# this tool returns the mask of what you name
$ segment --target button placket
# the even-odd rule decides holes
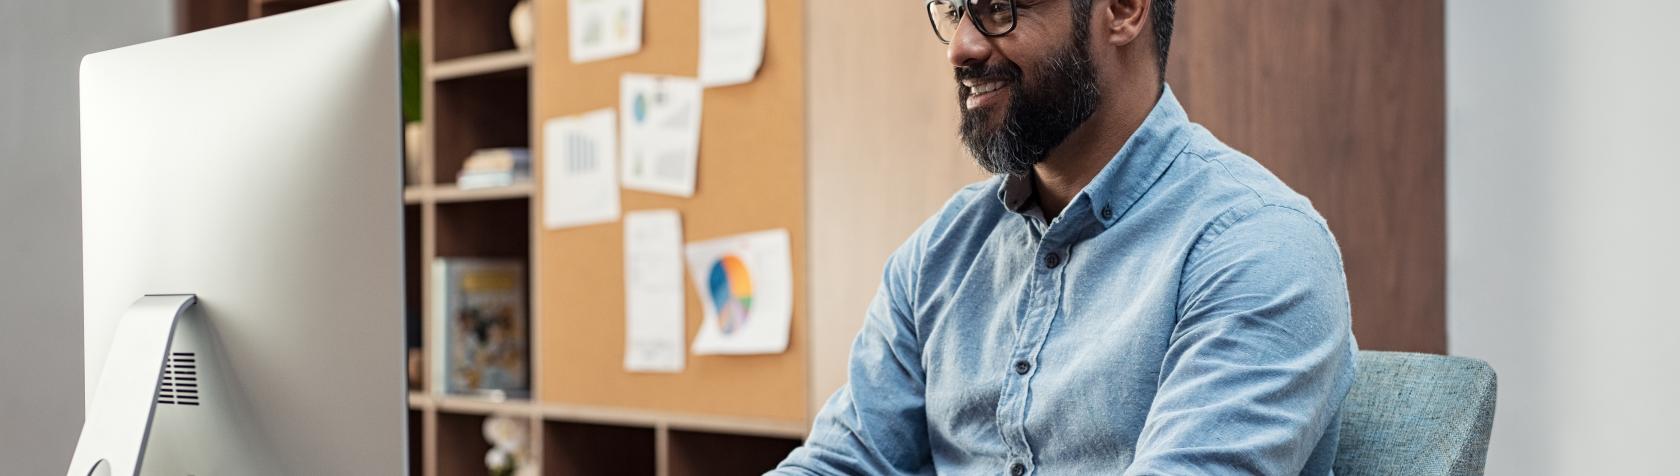
[[[1031,452],[1026,444],[1024,425],[1026,397],[1028,390],[1026,378],[1003,378],[996,415],[997,425],[1011,459],[1018,460]],[[1044,318],[1047,296],[1043,291],[1046,287],[1047,276],[1038,275],[1029,277],[1022,303],[1024,304],[1017,327],[1017,337],[1012,348],[1012,362],[1023,362],[1032,349],[1038,347],[1041,336],[1036,330]],[[1044,243],[1041,239],[1036,244],[1039,249],[1044,249]],[[1015,364],[1010,364],[1008,372],[1015,372]]]
[[[1068,249],[1055,239],[1039,242],[1038,275],[1029,279],[1025,309],[1018,328],[1020,335],[1013,348],[1013,360],[1009,367],[1016,375],[1006,379],[998,413],[1000,427],[1012,460],[1030,460],[1032,453],[1026,434],[1025,423],[1031,376],[1035,368],[1034,359],[1048,334],[1048,329],[1058,312],[1060,305],[1062,284]],[[1025,472],[1027,468],[1023,463],[1020,471]]]
[[[1040,368],[1035,361],[1061,308],[1063,282],[1071,248],[1060,240],[1047,240],[1041,248],[1040,274],[1031,279],[1031,317],[1022,328],[1023,336],[1015,350],[1015,363],[1010,367],[1019,377],[1018,395],[1021,399],[1015,417],[1017,425],[1011,427],[1016,431],[1010,435],[1012,448],[1019,446],[1019,453],[1012,452],[1012,457],[1030,459],[1033,451],[1028,445],[1025,425],[1026,415],[1026,397],[1030,392],[1030,381]]]

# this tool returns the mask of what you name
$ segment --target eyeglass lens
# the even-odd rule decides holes
[[[978,26],[981,33],[987,36],[998,36],[1012,31],[1015,18],[1013,0],[934,0],[927,3],[928,14],[936,35],[941,42],[949,43],[955,36],[964,15],[970,16],[973,22]],[[967,7],[962,6],[966,1]]]

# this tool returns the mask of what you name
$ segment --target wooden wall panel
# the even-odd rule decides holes
[[[1351,296],[1355,333],[1362,349],[1445,353],[1445,260],[1444,139],[1445,129],[1443,3],[1438,0],[1396,2],[1373,0],[1200,0],[1180,2],[1168,80],[1192,117],[1230,145],[1253,156],[1298,191],[1308,196],[1328,221],[1342,249]]]
[[[676,374],[624,372],[623,226],[618,223],[537,232],[536,285],[538,295],[538,397],[543,402],[803,423],[807,414],[806,272],[805,13],[803,1],[767,1],[767,34],[764,62],[754,82],[704,91],[697,192],[691,199],[623,190],[622,210],[674,208],[682,213],[684,239],[691,242],[782,227],[790,232],[794,281],[792,336],[788,350],[783,354],[739,356],[687,356],[686,371]],[[642,51],[629,56],[580,64],[569,61],[567,38],[567,3],[563,0],[537,0],[538,35],[532,73],[533,131],[546,120],[616,105],[622,72],[696,76],[698,64],[698,2],[647,2]],[[697,297],[685,275],[688,341],[691,345],[703,314]],[[533,137],[533,150],[539,154],[536,173],[542,175],[542,137]],[[540,189],[533,203],[543,203]]]
[[[852,15],[853,3],[809,2],[811,20],[808,51],[810,210],[808,220],[811,231],[812,413],[845,381],[851,341],[861,326],[868,303],[878,287],[886,257],[963,185],[987,178],[959,143],[957,94],[944,46],[933,36],[918,2],[905,2],[879,15]],[[824,18],[849,18],[843,22]]]

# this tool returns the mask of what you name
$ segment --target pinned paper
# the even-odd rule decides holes
[[[635,53],[641,48],[643,17],[643,0],[570,0],[568,4],[570,60],[576,63],[587,62]]]
[[[702,87],[695,79],[677,77],[624,74],[621,79],[620,123],[622,132],[623,184],[626,188],[691,198],[695,191],[695,179],[700,131]]]
[[[686,251],[689,272],[700,296],[704,317],[693,347],[694,354],[759,354],[784,352],[788,344],[792,305],[792,279],[789,236],[786,230],[773,230],[689,244]]]
[[[762,63],[765,42],[766,10],[765,0],[700,0],[700,26],[699,79],[706,87],[723,86],[747,83],[753,79]]]
[[[681,221],[677,210],[630,211],[624,215],[626,315],[625,369],[629,371],[680,372],[684,369],[685,309],[683,285],[683,263]]]
[[[620,200],[614,165],[616,152],[614,111],[609,108],[574,116],[555,118],[546,122],[543,129],[544,157],[543,211],[545,225],[549,230],[615,221],[620,217]]]

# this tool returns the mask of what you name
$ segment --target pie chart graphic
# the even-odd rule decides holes
[[[712,304],[722,333],[728,335],[740,329],[747,323],[753,299],[753,284],[746,265],[739,257],[732,255],[724,255],[715,262],[710,270],[708,281]]]

